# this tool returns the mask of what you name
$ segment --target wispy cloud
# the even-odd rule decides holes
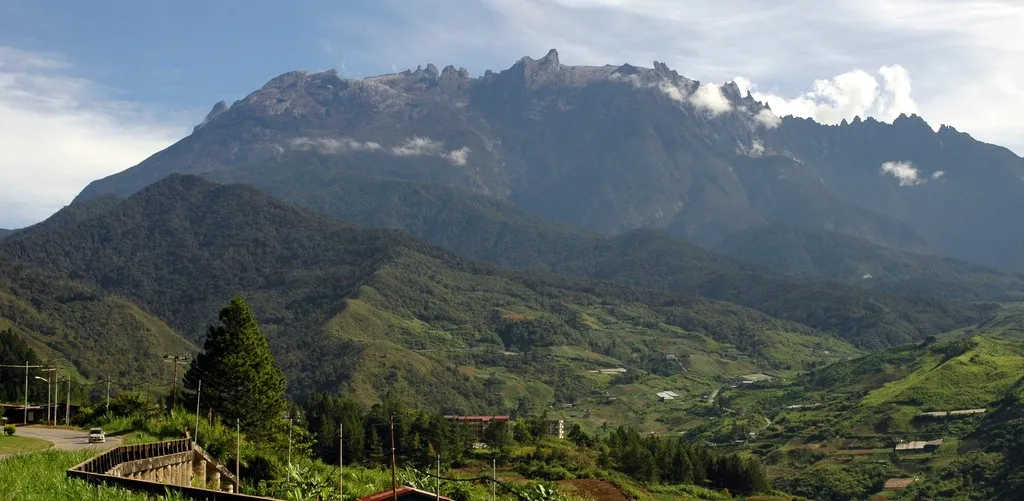
[[[901,161],[890,161],[882,164],[880,170],[882,174],[890,175],[897,179],[900,186],[915,186],[927,183],[929,179],[921,177],[919,171],[911,162]],[[942,171],[938,171],[936,178],[941,176]]]
[[[18,227],[40,221],[65,205],[90,181],[129,168],[186,135],[201,113],[173,114],[110,98],[113,92],[89,80],[77,77],[72,63],[58,54],[47,54],[0,46],[0,152],[0,227]]]
[[[463,166],[467,164],[469,155],[471,151],[469,147],[464,147],[447,152],[441,155],[454,165]]]
[[[759,83],[761,91],[788,103],[802,113],[817,113],[829,120],[853,117],[853,113],[887,112],[880,119],[916,108],[929,123],[949,123],[982,139],[1024,149],[1024,47],[1014,35],[1024,24],[1024,3],[1014,0],[859,0],[768,2],[757,0],[726,0],[715,2],[692,0],[430,0],[417,2],[379,0],[380,17],[361,17],[348,10],[324,17],[323,32],[341,33],[352,44],[375,47],[362,55],[361,67],[379,67],[382,60],[409,68],[428,61],[468,66],[476,75],[487,69],[501,69],[523,55],[538,55],[556,46],[564,64],[596,64],[623,63],[650,66],[653,60],[664,61],[690,78],[721,83],[740,75]],[[870,79],[876,82],[872,104],[864,103],[872,94]],[[436,30],[437,25],[459,26],[459,30]],[[602,36],[594,36],[594,26],[600,26]],[[815,81],[827,82],[820,90]],[[909,77],[913,76],[912,100]]]
[[[315,138],[302,137],[292,139],[288,142],[292,148],[302,150],[309,149],[313,149],[323,153],[332,154],[353,151],[374,151],[379,150],[383,147],[378,143],[369,141],[365,142],[357,141],[351,138]]]
[[[416,156],[436,154],[440,153],[442,147],[441,143],[431,139],[417,136],[405,140],[400,144],[395,146],[390,149],[391,153],[397,156]]]
[[[439,157],[457,166],[467,165],[471,149],[464,146],[445,152],[443,143],[427,137],[414,136],[405,139],[387,149],[379,143],[370,141],[360,141],[346,137],[337,138],[323,137],[316,138],[306,137],[301,137],[290,139],[287,144],[291,150],[314,150],[323,154],[345,154],[355,152],[376,152],[401,157],[430,156]]]

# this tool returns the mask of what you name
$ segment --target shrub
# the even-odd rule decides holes
[[[13,424],[8,424],[3,427],[4,434],[8,436],[13,436],[16,432],[16,428]]]

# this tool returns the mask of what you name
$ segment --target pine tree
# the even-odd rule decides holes
[[[222,325],[209,328],[203,351],[193,362],[186,376],[186,388],[195,389],[199,380],[203,381],[202,400],[222,416],[229,423],[238,418],[242,428],[250,437],[258,440],[270,438],[285,426],[284,415],[287,408],[287,402],[284,395],[286,384],[283,374],[274,364],[274,359],[250,309],[241,297],[236,297],[220,312],[219,319]]]

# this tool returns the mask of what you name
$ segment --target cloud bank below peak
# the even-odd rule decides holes
[[[386,148],[378,142],[368,141],[359,141],[349,137],[334,138],[314,137],[299,137],[288,140],[289,149],[302,151],[313,150],[322,154],[349,154],[359,152],[373,152],[382,153],[397,157],[409,157],[430,156],[439,157],[456,166],[466,166],[472,149],[465,146],[445,151],[443,143],[426,137],[414,136],[402,140],[390,147]]]

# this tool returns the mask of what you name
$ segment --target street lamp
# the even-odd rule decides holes
[[[50,383],[49,379],[38,376],[33,377],[39,380],[45,381],[47,384],[48,393],[47,398],[47,423],[49,426],[50,422],[51,402]]]

